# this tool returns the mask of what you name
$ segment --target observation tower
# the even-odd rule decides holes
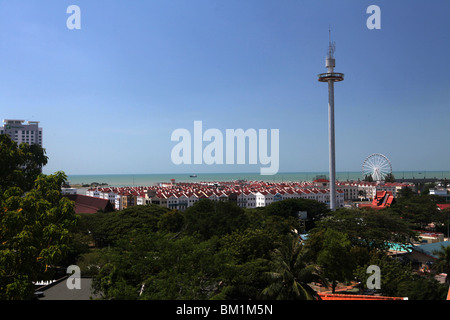
[[[334,111],[334,82],[339,82],[344,80],[344,74],[334,72],[335,62],[334,56],[335,48],[335,43],[331,41],[331,33],[329,30],[329,43],[328,54],[326,59],[326,63],[327,73],[323,73],[318,75],[318,81],[328,83],[328,101],[329,123],[329,163],[330,185],[330,209],[334,212],[336,209],[336,201],[335,156],[335,144]]]

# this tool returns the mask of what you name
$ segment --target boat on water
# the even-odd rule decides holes
[[[198,177],[196,176],[198,175],[194,174],[189,176],[192,178]]]

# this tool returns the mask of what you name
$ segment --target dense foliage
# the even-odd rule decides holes
[[[97,246],[95,250],[82,255],[79,262],[83,272],[94,276],[94,288],[107,299],[252,299],[261,298],[260,294],[268,282],[264,273],[269,271],[269,259],[272,251],[287,238],[293,239],[289,232],[293,227],[288,220],[278,216],[269,216],[263,211],[248,211],[227,202],[214,202],[207,200],[202,200],[182,213],[153,205],[129,208],[119,212],[110,214],[102,213],[82,216],[79,232],[90,233]]]
[[[445,286],[431,278],[414,276],[411,267],[385,255],[391,243],[408,245],[415,235],[413,222],[402,217],[401,211],[390,209],[380,211],[351,209],[341,209],[332,213],[321,203],[312,200],[292,199],[273,203],[265,208],[243,209],[231,203],[201,200],[183,213],[154,205],[134,207],[114,213],[103,213],[82,216],[79,231],[96,243],[96,248],[81,255],[78,261],[83,273],[92,275],[94,282],[94,290],[105,299],[317,299],[311,283],[326,285],[333,291],[338,282],[359,281],[364,284],[368,276],[365,272],[368,265],[377,264],[383,268],[383,283],[381,293],[387,295],[405,295],[419,299],[425,298],[420,293],[412,292],[419,282],[435,292],[426,298],[443,299]],[[307,211],[310,221],[307,241],[300,242],[295,230],[300,230],[297,211]]]
[[[75,204],[62,196],[60,191],[61,185],[67,178],[61,171],[47,176],[40,173],[42,167],[46,162],[45,151],[37,145],[22,144],[18,146],[5,135],[0,135],[0,299],[27,299],[32,297],[34,292],[33,282],[52,279],[54,272],[54,266],[60,263],[69,251],[71,240],[71,231],[77,220],[73,209]]]

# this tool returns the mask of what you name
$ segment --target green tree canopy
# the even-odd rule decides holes
[[[77,222],[74,212],[74,203],[60,194],[60,187],[66,177],[62,172],[58,172],[53,175],[39,175],[34,183],[34,188],[24,195],[22,190],[18,187],[10,187],[0,195],[0,299],[29,299],[33,292],[33,282],[50,279],[53,275],[51,267],[57,264],[67,252],[70,241],[70,231]]]
[[[352,254],[351,253],[351,244],[346,234],[332,229],[327,229],[323,236],[322,247],[318,254],[317,262],[321,267],[326,278],[331,281],[332,291],[334,293],[338,281],[347,281],[352,279],[352,270],[355,268]]]
[[[442,244],[440,250],[437,250],[434,252],[437,256],[437,260],[433,266],[434,269],[440,272],[446,273],[446,283],[450,285],[450,245],[444,246]]]
[[[85,254],[79,263],[93,275],[93,287],[96,293],[101,294],[103,299],[128,300],[146,299],[150,300],[201,299],[209,299],[218,292],[221,279],[220,275],[228,260],[226,255],[217,250],[217,244],[215,239],[201,241],[194,237],[187,236],[175,238],[170,234],[158,232],[144,233],[140,230],[131,241],[127,240],[119,241],[109,248],[104,248],[92,254]]]
[[[269,258],[269,253],[276,247],[275,243],[278,239],[277,235],[270,230],[258,229],[249,229],[235,231],[222,237],[220,242],[224,249],[230,251],[230,252],[239,264],[248,262],[260,258]]]
[[[82,216],[82,221],[85,229],[91,233],[98,247],[110,245],[117,241],[124,239],[130,239],[136,232],[149,234],[156,231],[160,228],[171,228],[167,221],[160,222],[160,218],[170,214],[170,210],[154,204],[144,206],[133,206],[118,212],[108,213],[86,214]]]
[[[212,201],[208,199],[202,199],[196,203],[191,207],[187,208],[184,213],[185,219],[185,230],[189,235],[198,234],[204,239],[209,239],[214,236],[222,236],[231,233],[236,230],[241,230],[246,229],[249,223],[245,210],[230,202]]]
[[[305,257],[305,248],[301,245],[296,237],[290,237],[283,245],[273,251],[269,266],[270,270],[266,273],[270,282],[268,286],[262,291],[262,295],[270,299],[285,300],[311,300],[316,299],[316,292],[310,287],[309,283],[314,282],[318,282],[327,283],[321,276],[317,265],[308,263]]]
[[[397,296],[398,294],[397,290],[401,283],[409,283],[414,279],[411,267],[410,265],[404,265],[399,261],[384,255],[374,255],[370,261],[365,265],[358,266],[355,271],[356,278],[360,280],[363,286],[366,286],[368,277],[372,274],[367,273],[367,269],[370,265],[374,265],[380,267],[380,277],[381,287],[379,292],[387,296]]]
[[[306,211],[308,215],[308,219],[313,220],[317,220],[323,217],[329,210],[325,204],[314,200],[306,199],[287,199],[282,201],[273,202],[267,206],[265,210],[268,215],[275,215],[280,216],[285,218],[292,217],[297,218],[298,211]]]
[[[387,173],[389,174],[386,174],[385,178],[385,182],[391,182],[391,183],[395,182],[395,178],[393,174],[391,173]]]
[[[430,276],[423,276],[413,275],[412,279],[408,279],[407,281],[399,282],[395,295],[401,297],[406,297],[410,300],[446,300],[448,289],[448,284],[444,284],[440,283],[434,278]]]
[[[322,220],[317,224],[317,228],[312,230],[312,234],[322,229],[332,229],[347,234],[353,246],[355,245],[384,250],[389,248],[390,243],[395,243],[408,244],[411,238],[415,236],[415,232],[411,230],[410,225],[407,221],[403,220],[396,212],[388,209],[381,210],[353,209],[342,208],[338,210],[333,214]]]
[[[413,190],[409,187],[402,187],[397,193],[397,199],[402,198],[408,198],[413,196],[414,194]]]
[[[48,159],[45,155],[45,149],[36,144],[30,145],[26,143],[23,143],[18,146],[7,134],[0,134],[0,193],[10,187],[18,187],[24,192],[31,190],[37,177],[42,171],[42,167],[47,164]]]
[[[406,190],[391,207],[391,209],[395,211],[404,219],[408,221],[412,224],[417,228],[421,229],[428,225],[429,223],[437,221],[442,214],[438,209],[437,204],[442,200],[438,197],[431,195],[424,195],[412,194],[407,191]]]

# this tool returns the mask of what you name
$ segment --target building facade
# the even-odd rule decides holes
[[[7,134],[14,141],[18,144],[24,143],[33,144],[37,144],[43,147],[43,130],[39,126],[39,121],[28,121],[25,125],[25,120],[4,119],[3,121],[4,125],[0,129],[0,134]]]

